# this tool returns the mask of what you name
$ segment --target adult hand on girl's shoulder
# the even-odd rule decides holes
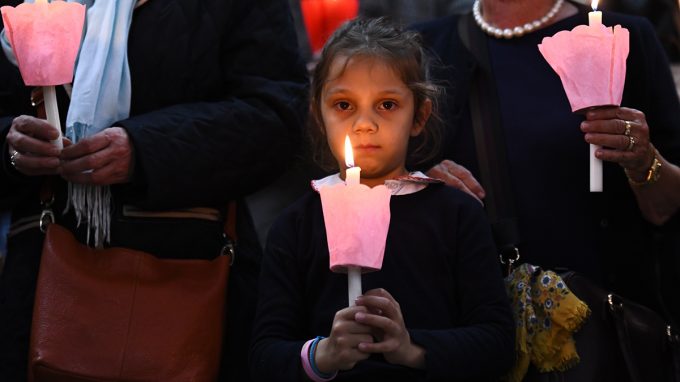
[[[485,191],[481,185],[468,169],[450,160],[444,160],[426,172],[429,177],[440,179],[450,186],[456,188],[469,194],[482,203],[482,200],[485,196]]]
[[[356,314],[367,311],[365,307],[357,306],[353,306],[338,311],[335,315],[332,326],[330,336],[320,341],[317,347],[315,355],[315,362],[318,369],[324,373],[332,373],[338,370],[348,370],[353,368],[357,362],[368,358],[370,354],[359,350],[358,346],[362,343],[369,343],[373,342],[373,329],[369,326],[356,322],[354,318]]]
[[[389,292],[381,288],[368,291],[357,299],[357,306],[367,307],[368,312],[357,312],[354,317],[357,322],[378,329],[377,342],[373,343],[359,343],[359,350],[368,353],[383,353],[384,359],[393,364],[398,364],[414,368],[423,368],[425,361],[425,351],[422,347],[412,343],[407,329],[405,325],[399,304]]]

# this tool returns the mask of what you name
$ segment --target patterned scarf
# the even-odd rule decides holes
[[[521,382],[531,362],[542,372],[563,371],[580,362],[572,335],[579,330],[590,314],[590,308],[573,294],[559,275],[551,271],[544,271],[538,267],[527,264],[523,264],[505,278],[507,292],[512,302],[516,325],[516,342],[517,360],[506,380],[513,382]]]

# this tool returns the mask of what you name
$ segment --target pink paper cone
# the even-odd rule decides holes
[[[82,4],[59,1],[55,1],[51,3],[21,4],[15,8],[7,6],[0,8],[7,35],[16,57],[22,77],[27,86],[54,86],[72,82],[75,62],[80,45],[85,16],[85,8]]]
[[[579,25],[571,31],[561,31],[551,37],[546,37],[538,47],[545,59],[559,76],[561,80],[573,111],[577,111],[595,106],[620,105],[625,81],[626,63],[629,46],[629,33],[627,29],[617,26],[613,29],[601,25],[595,26]]]
[[[322,187],[320,192],[327,235],[330,258],[330,269],[335,272],[344,272],[347,266],[359,266],[365,271],[381,270],[390,218],[390,210],[389,206],[391,194],[387,187],[381,185],[371,188],[364,185],[357,185],[347,186],[342,183],[334,186]]]

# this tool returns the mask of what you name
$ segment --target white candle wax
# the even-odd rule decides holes
[[[46,114],[48,123],[55,127],[59,134],[56,140],[51,141],[51,143],[60,149],[63,149],[63,144],[61,131],[61,127],[58,108],[56,96],[56,91],[54,86],[43,86],[43,95],[45,107]]]
[[[590,26],[594,26],[601,25],[602,23],[602,12],[600,11],[592,11],[588,13],[589,19],[589,24]]]
[[[590,175],[589,182],[590,192],[603,192],[603,178],[602,161],[595,156],[595,151],[601,146],[593,145],[591,144],[589,148],[589,161]],[[593,11],[588,13],[589,21],[589,26],[594,27],[602,26],[602,12],[597,10],[599,0],[592,0],[591,5]]]
[[[595,157],[595,152],[600,146],[590,144],[590,192],[603,192],[603,181],[602,160]]]
[[[361,168],[359,167],[350,167],[352,168],[347,168],[345,174],[345,181],[347,186],[360,184],[360,174]]]
[[[349,306],[355,306],[356,299],[362,294],[362,287],[361,268],[359,267],[350,266],[347,270],[348,278],[348,294]]]
[[[347,134],[345,141],[345,161],[348,168],[345,170],[345,182],[347,186],[360,185],[360,177],[361,167],[354,167],[353,152],[351,142]],[[354,306],[355,304],[356,298],[362,294],[361,267],[350,266],[347,268],[348,280],[348,294],[349,306]]]
[[[591,5],[591,7],[593,11],[588,13],[589,19],[589,25],[592,26],[597,26],[602,24],[602,13],[601,11],[597,11],[599,0],[592,0]]]
[[[345,141],[345,145],[344,149],[345,153],[345,161],[347,168],[345,174],[345,182],[347,186],[360,184],[360,174],[361,168],[354,166],[353,152],[351,142],[347,134]]]

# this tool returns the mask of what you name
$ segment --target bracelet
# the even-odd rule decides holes
[[[333,373],[323,373],[316,368],[315,359],[315,352],[319,341],[326,337],[318,336],[316,338],[306,342],[302,348],[300,354],[302,365],[305,372],[310,379],[315,382],[325,382],[334,379],[337,375],[337,371]]]
[[[662,164],[659,159],[656,150],[655,150],[653,159],[652,163],[644,180],[642,181],[637,181],[631,178],[626,169],[626,175],[630,184],[635,187],[640,187],[651,184],[655,183],[660,177],[660,171]]]

